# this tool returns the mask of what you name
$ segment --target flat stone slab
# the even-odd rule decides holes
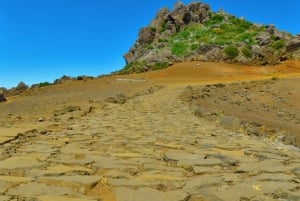
[[[6,196],[0,195],[0,201],[7,201],[11,198],[8,196]]]
[[[38,179],[38,182],[41,183],[49,184],[53,184],[61,186],[78,186],[83,185],[87,187],[91,187],[95,185],[103,177],[97,176],[91,176],[79,175],[75,175],[73,176],[67,176],[49,177],[43,177]]]
[[[0,181],[2,181],[12,183],[22,183],[29,182],[33,180],[33,178],[25,177],[9,176],[0,176]]]
[[[177,149],[182,149],[183,147],[183,145],[171,143],[157,142],[154,143],[156,144],[154,145],[168,148]]]
[[[196,154],[192,154],[182,151],[169,151],[164,154],[163,159],[166,161],[177,161],[177,165],[185,166],[190,165],[207,166],[220,165],[224,162],[223,161],[217,158],[208,158],[204,155]]]
[[[275,173],[286,172],[291,170],[296,167],[294,166],[284,165],[283,163],[278,160],[272,159],[267,159],[269,160],[265,160],[255,163],[242,163],[237,169],[237,171],[242,172],[250,172],[259,171],[267,173]]]
[[[70,166],[59,164],[61,165],[51,166],[50,166],[45,169],[39,170],[41,169],[34,169],[30,171],[28,175],[36,177],[43,176],[54,176],[63,175],[67,173],[72,173],[76,174],[81,173],[85,173],[89,174],[93,171],[90,169],[85,167],[79,166]]]
[[[192,169],[193,167],[193,172],[196,174],[208,174],[221,172],[221,168],[218,166],[213,167],[209,166],[193,166]]]
[[[185,200],[188,196],[189,195],[185,192],[181,191],[172,191],[164,192],[149,188],[140,188],[136,190],[124,187],[119,187],[114,189],[115,194],[118,201],[169,201],[180,201]]]
[[[56,196],[46,195],[44,196],[39,196],[38,199],[40,201],[99,201],[95,199],[83,198],[70,197],[64,196]]]
[[[10,169],[8,170],[17,169],[23,169],[37,167],[42,165],[43,164],[36,159],[37,158],[27,157],[11,157],[13,158],[9,158],[2,161],[0,161],[0,169]]]
[[[140,158],[145,157],[141,154],[137,153],[133,153],[127,152],[129,153],[111,153],[110,155],[114,157],[125,158]]]
[[[7,195],[11,195],[25,197],[33,197],[45,195],[59,196],[66,195],[71,195],[78,196],[79,194],[71,188],[54,186],[46,185],[47,184],[35,183],[31,182],[29,183],[20,185],[15,188],[9,190],[6,194]]]
[[[183,189],[191,193],[199,193],[202,188],[207,188],[213,186],[217,186],[221,184],[224,180],[221,175],[202,175],[194,177],[191,180],[187,181],[185,187],[184,185]]]
[[[163,180],[178,181],[186,180],[189,179],[181,175],[175,174],[173,175],[169,173],[165,174],[159,173],[145,173],[139,177],[139,179],[149,181],[153,181],[157,180],[159,181]]]

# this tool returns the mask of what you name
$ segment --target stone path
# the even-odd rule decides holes
[[[182,88],[165,87],[151,94],[139,96],[129,100],[124,104],[108,104],[92,113],[80,118],[70,118],[64,121],[58,121],[42,134],[34,130],[5,143],[0,148],[0,201],[101,201],[115,200],[120,201],[215,201],[224,200],[229,201],[300,200],[300,154],[299,150],[281,145],[266,139],[245,135],[241,132],[227,130],[215,123],[196,117],[188,106],[177,98],[183,90]]]

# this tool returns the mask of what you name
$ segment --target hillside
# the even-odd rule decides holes
[[[287,61],[281,64],[272,66],[245,66],[222,63],[198,62],[178,63],[166,69],[137,74],[113,75],[87,80],[69,80],[60,84],[43,87],[35,87],[22,90],[16,95],[7,97],[7,101],[0,103],[0,200],[7,201],[21,200],[26,201],[153,201],[200,201],[281,200],[298,201],[300,196],[299,189],[299,163],[300,151],[292,144],[300,146],[300,112],[299,103],[300,61]]]
[[[277,30],[274,25],[264,25],[249,22],[242,18],[238,18],[223,11],[215,12],[211,11],[209,5],[198,2],[194,2],[188,5],[177,2],[171,12],[166,8],[160,10],[148,26],[141,29],[139,33],[138,38],[130,50],[124,56],[127,65],[120,73],[139,72],[164,68],[176,62],[185,61],[205,61],[260,65],[277,64],[281,61],[292,58],[300,58],[300,35],[295,36],[286,32]]]

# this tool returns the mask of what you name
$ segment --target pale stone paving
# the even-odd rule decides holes
[[[159,201],[179,201],[224,200],[228,201],[251,200],[300,200],[300,158],[299,150],[286,147],[266,139],[245,135],[241,132],[227,130],[217,124],[194,116],[189,106],[177,99],[183,88],[166,87],[152,94],[139,96],[129,100],[124,104],[109,104],[93,113],[81,118],[57,123],[64,128],[44,135],[37,134],[29,138],[17,139],[1,146],[2,155],[0,163],[0,200],[48,201],[61,200],[85,201],[108,200],[130,201],[152,200]],[[110,199],[102,193],[101,187],[109,189],[113,195]]]

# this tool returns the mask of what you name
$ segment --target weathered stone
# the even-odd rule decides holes
[[[27,177],[10,176],[0,176],[0,181],[8,182],[13,183],[24,183],[29,182],[34,180],[33,178]]]
[[[86,186],[84,187],[90,188],[99,182],[101,178],[100,176],[94,176],[78,175],[74,175],[72,176],[66,176],[48,177],[43,177],[39,178],[37,182],[40,183],[48,184],[53,185],[57,185],[71,187],[69,186],[75,187]]]
[[[149,188],[140,188],[136,190],[124,187],[119,187],[114,190],[116,197],[117,201],[142,201],[140,200],[147,201],[154,201],[152,200],[159,201],[177,201],[184,200],[188,197],[187,193],[180,191],[174,191],[164,192]]]
[[[34,169],[30,171],[29,171],[28,175],[29,175],[33,177],[48,176],[56,176],[68,174],[74,173],[72,174],[89,174],[93,171],[90,169],[85,167],[79,166],[70,166],[59,164],[61,165],[51,166],[50,166],[45,169]]]
[[[246,163],[240,164],[240,165],[237,169],[237,171],[244,172],[252,172],[259,171],[257,172],[275,173],[281,173],[289,171],[294,167],[285,165],[281,162],[279,160],[271,159],[270,159],[268,160],[261,161],[257,163]]]
[[[221,172],[221,168],[218,166],[213,167],[209,166],[193,166],[192,169],[193,167],[193,172],[196,174],[208,174],[217,173]]]
[[[68,106],[64,108],[59,110],[55,110],[54,112],[54,116],[60,116],[66,114],[70,112],[78,111],[82,109],[78,106]]]
[[[0,201],[6,201],[10,200],[10,197],[8,196],[0,195]]]
[[[32,168],[37,167],[43,165],[43,163],[39,162],[36,158],[26,157],[13,157],[4,160],[0,162],[0,169],[6,169],[10,170],[15,169],[21,169]]]
[[[230,116],[222,115],[220,118],[220,124],[227,129],[231,129],[235,130],[240,128],[241,126],[241,125],[240,121],[236,118]]]
[[[144,27],[146,28],[142,28],[139,33],[139,37],[138,41],[141,45],[145,46],[143,45],[147,45],[153,41],[155,36],[155,31],[149,27]]]
[[[38,196],[39,201],[98,201],[98,199],[86,198],[73,197],[63,196],[58,196],[48,195],[44,195],[42,196]]]
[[[7,100],[4,95],[4,93],[1,89],[0,91],[0,102],[4,102],[7,101]]]
[[[117,104],[124,104],[126,102],[126,98],[124,94],[117,94],[116,97],[109,97],[104,100],[107,102]]]
[[[194,177],[190,180],[186,182],[186,184],[183,189],[193,194],[194,193],[198,193],[202,190],[200,189],[207,187],[220,185],[224,180],[220,175],[200,175],[202,176],[198,176]]]
[[[65,187],[61,187],[46,185],[45,184],[33,183],[29,182],[31,183],[23,184],[22,184],[12,189],[10,189],[7,193],[7,195],[11,195],[27,197],[31,197],[48,195],[55,196],[62,196],[68,194],[68,195],[72,195],[74,196],[79,195],[78,193],[70,188]]]

